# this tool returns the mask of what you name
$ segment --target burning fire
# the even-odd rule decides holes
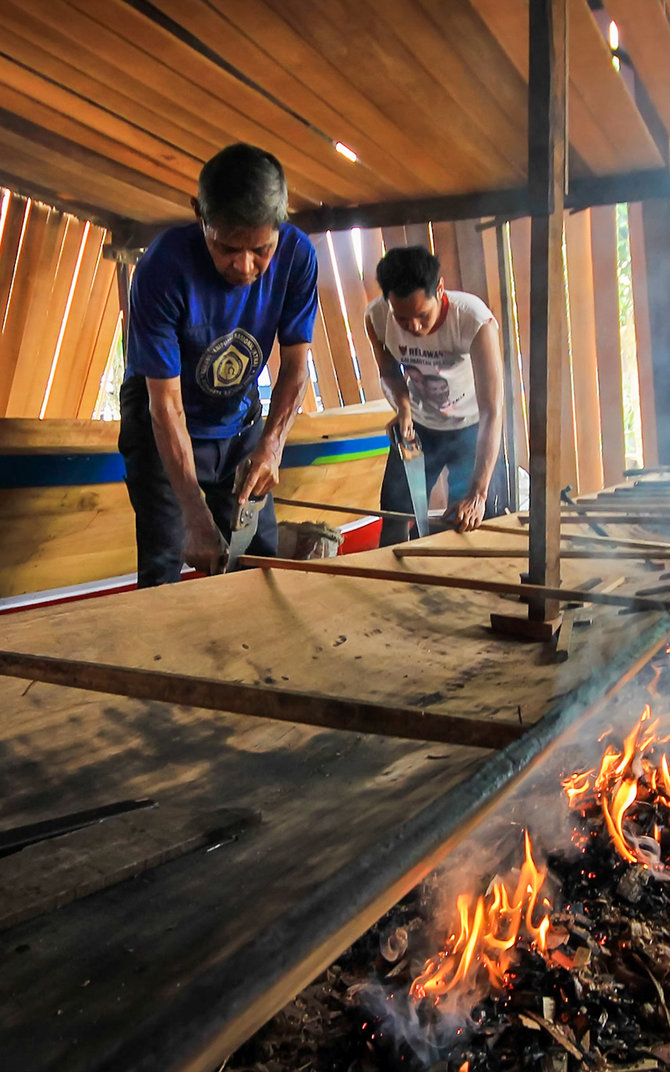
[[[551,907],[545,897],[542,902],[544,914],[538,924],[533,921],[546,873],[537,868],[533,860],[530,836],[526,831],[524,835],[525,858],[512,894],[503,880],[494,880],[485,895],[481,895],[475,900],[464,893],[457,898],[457,907],[460,919],[459,932],[449,936],[442,951],[427,961],[422,972],[412,983],[409,995],[417,1000],[432,996],[437,1004],[452,990],[475,976],[480,965],[485,965],[491,985],[501,989],[513,957],[513,950],[523,929],[535,948],[544,953]]]
[[[646,705],[637,724],[625,739],[621,750],[609,744],[602,757],[599,769],[571,774],[562,781],[571,808],[581,810],[584,815],[599,806],[614,847],[619,855],[628,862],[664,870],[661,860],[660,831],[655,822],[650,834],[635,833],[624,825],[626,818],[631,819],[635,816],[633,805],[637,802],[638,808],[655,813],[661,808],[666,816],[670,810],[670,771],[666,754],[655,755],[657,745],[667,743],[668,738],[657,737],[658,720],[651,722],[651,707]]]

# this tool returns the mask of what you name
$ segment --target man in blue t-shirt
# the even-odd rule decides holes
[[[183,562],[209,574],[218,572],[236,503],[267,494],[278,481],[278,471],[287,434],[302,399],[308,378],[308,353],[317,307],[317,270],[315,252],[308,238],[287,221],[287,189],[283,170],[274,156],[252,145],[236,144],[224,149],[203,166],[194,204],[196,223],[168,230],[153,242],[137,265],[132,286],[126,375],[121,390],[121,428],[119,447],[126,464],[128,490],[136,516],[139,587],[147,587],[178,580]],[[263,424],[257,382],[277,336],[280,349],[280,368],[266,420]],[[272,499],[268,496],[250,552],[276,555],[276,524]],[[236,468],[249,458],[247,476],[240,491],[232,491]]]

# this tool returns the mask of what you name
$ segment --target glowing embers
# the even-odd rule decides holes
[[[591,820],[600,811],[613,845],[622,858],[632,864],[640,864],[657,872],[667,873],[667,856],[662,849],[662,835],[670,826],[670,773],[667,756],[659,748],[670,739],[657,737],[658,720],[651,722],[651,709],[647,704],[638,723],[625,739],[620,749],[609,743],[603,754],[599,769],[573,773],[563,779],[562,784],[571,808],[578,811],[583,819]],[[576,840],[584,846],[586,839],[585,835],[576,834]]]
[[[551,906],[545,897],[538,911],[538,902],[546,875],[534,863],[529,834],[524,832],[525,858],[512,892],[503,880],[495,878],[486,894],[474,899],[462,894],[456,899],[460,921],[459,933],[450,936],[442,952],[427,961],[422,972],[412,983],[409,995],[416,1000],[433,997],[437,1005],[451,990],[475,980],[482,967],[486,969],[490,983],[497,989],[503,988],[506,974],[514,958],[514,950],[520,936],[540,953],[545,951]],[[541,915],[538,922],[533,921],[536,914]]]

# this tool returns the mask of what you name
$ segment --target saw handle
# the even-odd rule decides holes
[[[415,429],[414,439],[409,440],[402,436],[398,424],[393,424],[391,428],[391,437],[393,445],[396,447],[403,461],[411,460],[419,456],[423,453],[420,439]]]

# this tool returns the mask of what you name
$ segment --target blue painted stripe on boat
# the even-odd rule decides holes
[[[124,480],[125,470],[123,459],[119,453],[108,453],[82,454],[4,455],[0,456],[0,489],[12,489],[24,487],[43,487],[66,486],[119,482]]]
[[[122,456],[115,452],[106,453],[78,454],[0,455],[0,489],[66,486],[121,482],[125,476],[125,468]],[[341,455],[343,461],[351,454],[372,456],[389,447],[386,435],[366,436],[368,437],[335,439],[308,443],[287,444],[281,466],[285,468],[295,468],[337,461]]]

